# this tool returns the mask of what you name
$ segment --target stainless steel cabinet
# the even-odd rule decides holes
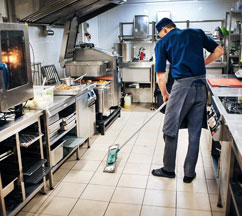
[[[97,87],[95,88],[95,92],[97,96],[97,103],[98,105],[97,109],[97,113],[101,113],[102,115],[107,116],[110,114],[110,108],[112,105],[112,99],[111,86],[106,86],[104,87]]]
[[[88,107],[88,117],[89,121],[88,123],[89,133],[89,137],[91,137],[95,134],[96,128],[96,116],[95,101],[92,102],[94,103],[89,104]]]
[[[77,121],[77,136],[85,139],[89,138],[88,120],[88,98],[87,94],[88,90],[86,89],[87,90],[83,91],[81,95],[76,96],[76,103]]]

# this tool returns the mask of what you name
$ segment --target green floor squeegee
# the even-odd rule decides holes
[[[107,159],[106,167],[104,168],[104,172],[112,173],[115,172],[115,169],[117,157],[118,152],[136,135],[155,115],[165,106],[167,102],[164,102],[147,120],[127,139],[119,148],[119,144],[116,144],[109,146],[108,152]]]

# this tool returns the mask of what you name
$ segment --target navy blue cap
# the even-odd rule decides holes
[[[174,24],[172,20],[168,18],[164,18],[162,19],[156,24],[156,28],[158,32],[160,32],[162,28],[171,23]]]

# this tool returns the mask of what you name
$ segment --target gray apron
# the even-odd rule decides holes
[[[163,133],[169,136],[174,137],[178,134],[178,132],[181,127],[181,125],[184,125],[181,119],[180,118],[182,109],[186,98],[189,91],[191,87],[194,82],[200,82],[206,85],[206,77],[207,76],[203,75],[201,76],[191,77],[179,79],[176,79],[172,87],[171,93],[168,100],[165,114],[165,118],[163,128]],[[204,120],[206,123],[206,115],[204,115],[205,119]]]

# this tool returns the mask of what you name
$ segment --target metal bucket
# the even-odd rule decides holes
[[[120,43],[114,43],[114,51],[120,56],[122,56],[122,44]]]
[[[134,54],[134,48],[133,46],[134,44],[130,42],[125,42],[127,43],[122,43],[122,61],[124,62],[128,62],[132,61]]]

